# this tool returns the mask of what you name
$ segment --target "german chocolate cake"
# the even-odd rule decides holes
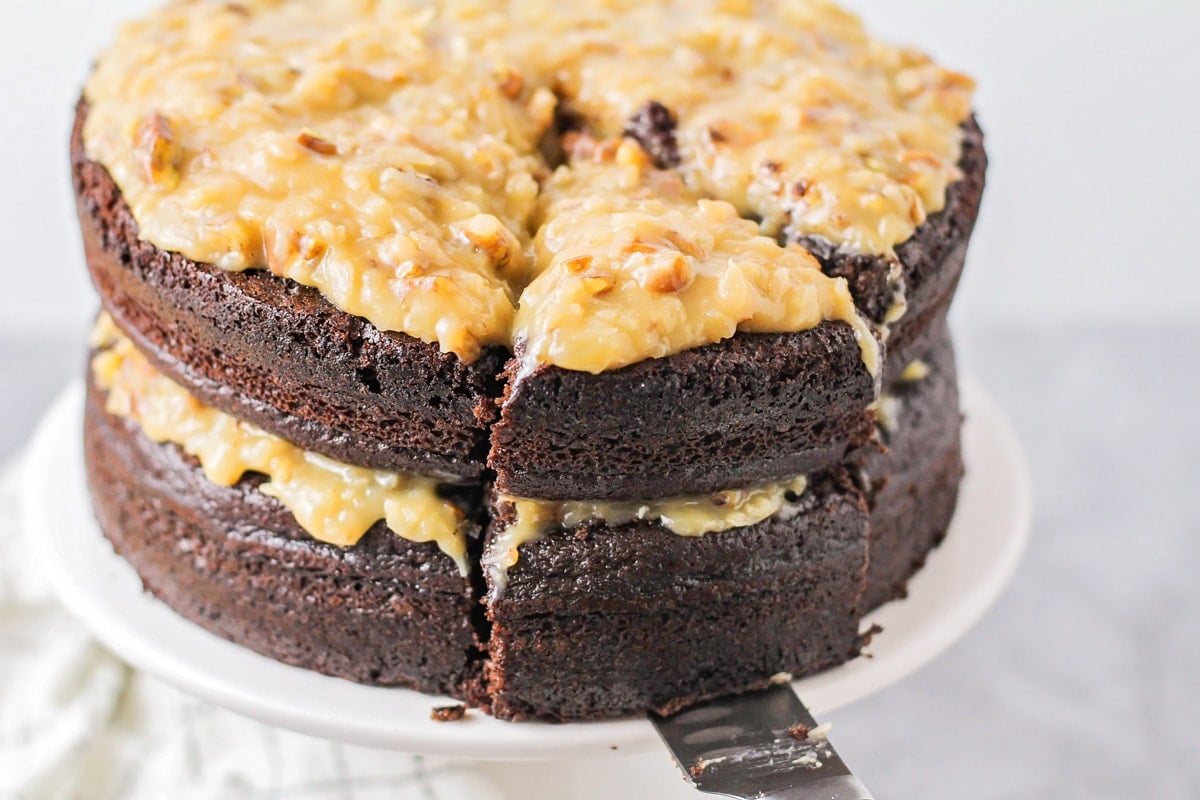
[[[454,696],[504,719],[575,720],[670,709],[834,666],[859,654],[863,613],[897,596],[947,531],[963,470],[955,358],[945,321],[983,193],[986,158],[971,108],[972,82],[914,51],[874,40],[855,17],[822,0],[194,0],[173,3],[125,26],[91,73],[77,110],[70,152],[87,262],[103,307],[93,335],[85,429],[88,476],[99,526],[153,594],[194,623],[276,660],[351,680]]]

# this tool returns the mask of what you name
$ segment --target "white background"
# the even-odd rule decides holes
[[[1102,2],[1098,0],[845,0],[889,39],[919,45],[947,64],[975,75],[980,83],[978,106],[993,161],[984,211],[956,312],[961,326],[1028,319],[1029,323],[1084,320],[1191,322],[1200,310],[1200,270],[1195,243],[1200,173],[1200,4],[1185,2]],[[111,38],[117,20],[157,4],[151,0],[4,0],[6,18],[0,31],[0,152],[3,156],[0,226],[4,248],[3,282],[0,286],[0,337],[83,334],[93,303],[81,258],[67,171],[67,140],[73,104],[94,54]]]

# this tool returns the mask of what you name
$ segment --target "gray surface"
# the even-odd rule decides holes
[[[966,370],[979,377],[1011,415],[1027,447],[1034,473],[1037,509],[1033,544],[1012,588],[978,628],[937,662],[880,695],[830,716],[837,748],[877,796],[889,800],[959,800],[1095,798],[1169,800],[1200,797],[1200,478],[1200,425],[1196,418],[1200,379],[1195,366],[1200,348],[1200,328],[1173,330],[1147,328],[987,329],[959,331]],[[59,386],[79,369],[81,347],[71,342],[25,344],[0,341],[0,454],[9,455]]]
[[[6,462],[24,444],[42,411],[46,409],[57,393],[74,375],[81,374],[86,351],[86,344],[65,339],[48,341],[38,340],[29,342],[10,339],[0,339],[0,463]]]
[[[1035,538],[1011,589],[979,627],[941,659],[898,686],[830,717],[838,750],[880,798],[1058,799],[1063,798],[1179,799],[1200,797],[1200,430],[1196,418],[1200,381],[1195,368],[1200,329],[972,330],[960,338],[966,369],[980,378],[1014,419],[1031,461],[1036,497]]]

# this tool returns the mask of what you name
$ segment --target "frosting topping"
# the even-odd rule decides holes
[[[731,337],[738,331],[765,332],[809,329],[826,320],[841,320],[853,326],[868,370],[875,374],[880,358],[877,340],[857,312],[845,280],[827,278],[809,252],[762,235],[755,223],[741,218],[732,204],[695,196],[675,173],[653,170],[643,149],[629,139],[596,147],[594,158],[557,170],[541,194],[541,225],[533,245],[535,277],[525,289],[513,324],[516,340],[524,342],[522,356],[531,363],[551,363],[569,369],[596,373]]]
[[[857,19],[824,0],[506,0],[321,0],[176,1],[124,28],[87,83],[87,155],[107,167],[133,211],[142,236],[159,247],[229,270],[264,269],[317,289],[334,305],[385,330],[402,331],[471,361],[484,346],[522,339],[541,362],[596,372],[720,339],[739,331],[792,332],[832,319],[857,320],[840,286],[788,242],[819,236],[851,251],[887,256],[942,204],[962,147],[960,125],[970,112],[971,82],[919,54],[871,40]],[[569,120],[597,138],[610,157],[596,158],[596,148],[572,148],[554,178],[546,145]],[[564,277],[565,266],[587,256],[591,270]],[[614,143],[627,131],[641,143]]]
[[[315,539],[339,546],[354,546],[374,523],[383,519],[391,531],[414,542],[433,542],[456,562],[463,576],[469,574],[462,511],[436,493],[437,483],[431,479],[352,466],[300,448],[243,421],[205,405],[157,371],[116,328],[107,315],[102,315],[93,334],[93,347],[101,348],[92,360],[92,371],[98,386],[107,392],[106,411],[133,420],[152,441],[174,443],[198,460],[208,480],[223,486],[235,486],[247,472],[261,473],[268,478],[257,490],[276,499],[294,515],[298,524]]]

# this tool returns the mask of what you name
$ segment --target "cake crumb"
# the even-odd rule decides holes
[[[824,723],[808,731],[806,738],[808,741],[817,742],[827,740],[828,733],[832,726],[832,723]]]
[[[883,627],[876,623],[872,623],[865,631],[860,634],[860,648],[865,649],[871,645],[875,637],[884,631]],[[871,657],[870,654],[862,653],[864,655]]]
[[[808,727],[802,724],[798,723],[788,728],[788,734],[794,739],[798,741],[804,741],[808,738],[809,731]]]
[[[455,705],[434,707],[431,712],[431,719],[440,722],[458,721],[464,718],[467,710],[466,704],[457,704]]]

